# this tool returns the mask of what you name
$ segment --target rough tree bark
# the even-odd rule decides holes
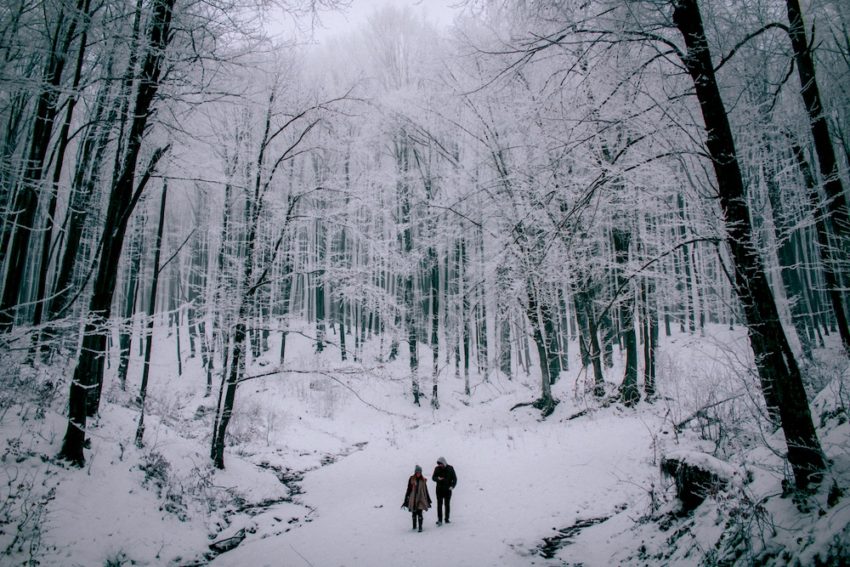
[[[798,487],[802,489],[819,483],[826,468],[826,462],[813,423],[799,368],[786,338],[761,258],[754,246],[751,221],[744,191],[744,186],[728,115],[719,90],[697,0],[676,0],[673,4],[673,20],[683,37],[687,49],[681,58],[693,81],[707,133],[706,142],[717,182],[719,202],[723,213],[734,272],[734,285],[741,304],[765,399],[771,413],[780,417],[788,449],[788,457]]]
[[[550,362],[552,358],[557,358],[557,353],[550,352],[548,339],[545,335],[546,326],[544,321],[552,319],[551,307],[540,296],[540,286],[529,277],[526,284],[527,299],[526,310],[529,321],[532,327],[532,335],[539,357],[541,372],[541,396],[532,404],[535,408],[540,409],[543,417],[550,415],[554,410],[558,402],[552,395],[551,389]]]
[[[86,433],[86,424],[90,409],[89,396],[101,382],[103,373],[102,362],[106,348],[107,334],[106,323],[110,316],[120,257],[128,219],[137,201],[139,193],[135,186],[135,172],[142,143],[153,108],[154,98],[159,88],[165,51],[171,38],[172,12],[175,0],[153,0],[151,20],[147,33],[149,47],[142,62],[134,105],[133,118],[121,171],[110,193],[93,293],[89,305],[89,315],[85,324],[83,342],[71,383],[69,401],[69,418],[60,457],[80,467],[85,461],[83,451]],[[167,147],[155,152],[138,187],[143,187]]]
[[[620,386],[620,398],[626,406],[634,406],[640,399],[640,395],[637,385],[637,340],[634,322],[635,296],[633,286],[629,283],[627,275],[623,271],[628,260],[631,237],[631,231],[617,227],[612,230],[612,235],[615,254],[617,289],[622,290],[623,296],[619,304],[619,316],[621,341],[625,348],[626,362],[624,377]]]

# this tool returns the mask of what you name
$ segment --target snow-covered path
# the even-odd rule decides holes
[[[457,415],[465,421],[447,420],[406,429],[399,428],[383,439],[371,440],[365,449],[306,475],[301,500],[316,509],[311,521],[278,536],[247,538],[240,547],[215,559],[214,565],[272,565],[355,566],[360,565],[461,566],[546,564],[545,560],[529,552],[556,529],[572,525],[576,520],[611,515],[619,505],[632,506],[641,501],[656,469],[650,462],[652,436],[647,414],[631,415],[612,409],[571,421],[537,423],[528,408],[510,414],[503,403],[481,411]],[[452,525],[436,527],[436,509],[426,512],[424,533],[412,532],[410,514],[400,509],[407,478],[415,464],[421,464],[428,478],[439,456],[445,456],[458,472],[459,482],[452,503]],[[617,541],[597,541],[570,546],[570,555],[588,565],[604,565]],[[428,483],[434,501],[433,483]]]

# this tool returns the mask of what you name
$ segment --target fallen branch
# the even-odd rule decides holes
[[[687,418],[674,425],[675,431],[680,432],[682,428],[690,422],[698,418],[707,418],[706,411],[712,408],[723,404],[741,397],[745,394],[740,393],[730,397],[704,406],[700,408],[690,416]]]
[[[240,383],[256,379],[279,374],[311,374],[324,376],[336,382],[348,390],[360,401],[369,407],[375,410],[385,414],[406,419],[414,419],[409,416],[389,411],[381,408],[365,400],[348,384],[340,379],[337,375],[359,375],[367,372],[366,370],[354,368],[342,369],[332,372],[322,370],[310,369],[289,369],[278,368],[266,372],[241,378],[236,383]]]

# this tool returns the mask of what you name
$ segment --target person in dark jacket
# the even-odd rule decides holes
[[[457,477],[454,468],[448,464],[444,457],[440,457],[437,461],[437,465],[432,476],[436,484],[437,508],[438,519],[436,525],[441,526],[445,517],[445,523],[450,523],[450,505],[453,489],[457,483]],[[446,512],[443,516],[443,508]]]
[[[412,512],[413,528],[416,531],[418,522],[418,531],[422,533],[423,516],[423,512],[429,509],[432,501],[426,484],[427,480],[422,474],[422,468],[417,464],[414,473],[409,479],[407,485],[407,489],[402,506],[402,508],[406,508]]]

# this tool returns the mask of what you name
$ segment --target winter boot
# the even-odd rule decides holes
[[[422,532],[423,530],[422,525],[423,521],[423,517],[421,516],[419,516],[418,521],[419,522],[418,527],[418,532]]]

